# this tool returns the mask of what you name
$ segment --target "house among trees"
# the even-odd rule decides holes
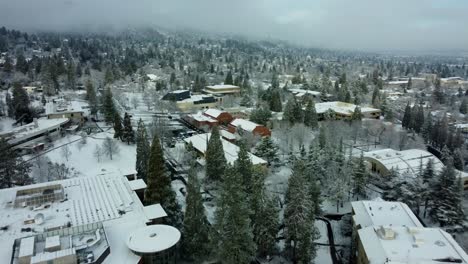
[[[208,117],[212,118],[218,121],[219,124],[226,125],[230,123],[233,119],[233,116],[229,113],[228,112],[211,108],[213,109],[208,109],[202,114]]]
[[[186,144],[191,144],[200,156],[205,157],[208,142],[211,136],[211,133],[207,133],[203,134],[198,134],[184,139]],[[222,145],[224,153],[225,158],[228,164],[233,164],[238,159],[238,155],[240,148],[236,145],[223,138],[221,138]],[[267,165],[267,161],[249,152],[248,154],[253,165],[258,165],[265,166]]]
[[[320,119],[325,119],[327,113],[333,113],[336,119],[350,119],[352,116],[357,106],[353,104],[338,101],[329,102],[317,103],[315,105],[317,113]],[[363,118],[371,118],[376,119],[380,118],[381,110],[375,108],[369,107],[365,107],[359,106]]]
[[[431,160],[434,167],[434,171],[437,173],[441,172],[445,165],[434,155],[424,150],[414,149],[399,151],[391,149],[382,149],[364,153],[364,159],[368,162],[371,171],[383,176],[388,176],[392,170],[402,175],[406,174],[415,177],[420,174],[420,169],[424,169],[429,160]],[[468,173],[457,171],[465,190],[468,189]]]
[[[468,263],[468,256],[450,234],[439,228],[426,228],[418,219],[406,204],[398,202],[388,202],[380,200],[378,201],[360,201],[352,202],[353,240],[352,246],[355,258],[353,262],[359,264],[382,263],[403,263],[407,264],[416,263]]]
[[[238,118],[238,119],[233,120],[228,126],[228,131],[232,133],[237,133],[241,135],[243,134],[241,133],[249,133],[255,136],[259,136],[262,137],[267,136],[271,136],[271,131],[266,127],[245,119]]]

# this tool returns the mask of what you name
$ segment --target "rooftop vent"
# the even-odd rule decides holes
[[[385,226],[381,226],[378,230],[377,232],[380,237],[385,240],[394,240],[396,236],[396,232],[393,229],[384,227]]]

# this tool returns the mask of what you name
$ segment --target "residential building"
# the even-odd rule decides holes
[[[257,124],[248,120],[238,118],[234,120],[228,125],[228,131],[232,133],[236,133],[241,135],[244,133],[250,133],[251,135],[264,137],[265,136],[271,136],[271,131],[266,127],[262,125]]]
[[[206,151],[208,142],[210,137],[211,137],[211,133],[207,133],[203,134],[198,134],[184,139],[187,145],[191,143],[195,150],[204,158]],[[238,157],[238,153],[240,149],[238,146],[223,138],[221,138],[222,143],[225,157],[227,162],[232,165],[236,161]],[[266,166],[268,162],[261,158],[249,152],[249,156],[253,165],[257,165]]]
[[[226,125],[230,123],[233,119],[233,116],[229,113],[228,112],[212,108],[211,109],[207,109],[207,110],[203,112],[204,115],[212,118],[218,121],[219,124]]]
[[[197,128],[206,132],[208,132],[214,126],[220,125],[219,124],[219,122],[215,119],[205,115],[201,113],[196,113],[198,114],[188,114],[183,116],[182,119]]]

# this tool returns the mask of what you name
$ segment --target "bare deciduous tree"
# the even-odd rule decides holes
[[[120,150],[119,146],[118,145],[115,140],[109,137],[106,137],[102,146],[103,150],[103,153],[107,156],[112,160],[114,155],[118,154]]]

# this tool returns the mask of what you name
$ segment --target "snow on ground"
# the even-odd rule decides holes
[[[0,120],[0,132],[7,131],[11,130],[13,127],[14,122],[15,124],[15,120],[11,118],[7,117],[1,117]]]
[[[59,139],[54,142],[54,146],[59,147],[45,154],[52,162],[63,163],[69,167],[73,167],[84,176],[113,173],[127,174],[135,170],[136,156],[136,145],[128,145],[118,140],[115,140],[120,150],[117,154],[113,155],[112,161],[108,156],[102,155],[100,163],[94,154],[97,145],[101,147],[106,137],[110,137],[113,138],[113,133],[109,132],[101,132],[87,137],[87,141],[86,144],[82,144],[79,140],[67,145],[71,153],[68,160],[64,157],[62,149],[64,145],[80,138],[78,135],[70,135]]]
[[[331,264],[333,263],[330,255],[330,248],[327,246],[317,246],[316,255],[315,260],[314,258],[314,263],[319,264]]]

